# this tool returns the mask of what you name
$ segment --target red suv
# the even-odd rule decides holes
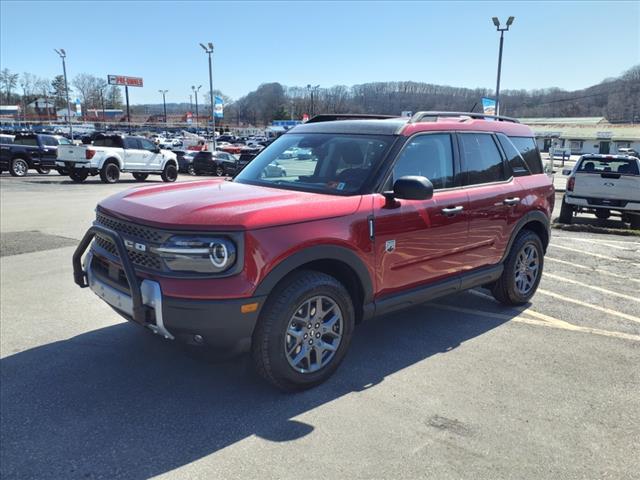
[[[96,219],[73,256],[75,283],[90,288],[121,315],[169,339],[235,352],[250,350],[259,374],[276,386],[287,391],[308,388],[327,379],[345,357],[356,323],[469,288],[487,286],[498,301],[511,306],[527,303],[540,283],[554,200],[553,184],[543,169],[532,131],[513,119],[468,113],[422,112],[410,118],[322,115],[294,128],[264,150],[232,180],[218,179],[134,188],[110,197],[98,204]],[[269,165],[277,161],[287,172],[285,176],[268,175]]]

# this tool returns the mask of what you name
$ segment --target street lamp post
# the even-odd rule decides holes
[[[202,85],[199,85],[197,88],[194,86],[191,87],[194,93],[195,99],[196,122],[196,132],[197,134],[198,126],[198,114],[199,116],[198,109],[198,92]]]
[[[67,79],[66,66],[65,57],[66,59],[66,54],[65,50],[61,48],[60,50],[54,49],[55,52],[61,57],[62,61],[65,86],[66,99],[68,116],[67,117],[70,135],[72,141],[74,140],[72,127],[71,120],[70,106],[69,99],[69,92]]]
[[[215,153],[216,147],[215,122],[214,102],[214,98],[212,76],[212,57],[214,46],[210,41],[206,46],[200,42],[200,46],[204,49],[208,56],[209,77],[210,89],[210,111],[212,124],[213,138],[213,150]],[[208,130],[208,124],[207,126],[207,132]]]
[[[500,91],[501,69],[503,46],[504,36],[504,32],[509,30],[509,28],[512,24],[515,18],[516,17],[510,16],[506,23],[506,27],[502,28],[500,26],[500,20],[496,17],[492,17],[492,20],[497,29],[500,33],[499,54],[498,60],[497,79],[495,98],[496,103],[495,108],[495,114],[498,115],[500,114],[500,103],[499,99]]]
[[[321,85],[317,85],[313,86],[309,84],[308,83],[307,88],[310,93],[310,103],[311,101],[310,110],[310,117],[311,119],[314,115],[314,91],[316,91],[316,93],[320,86]]]
[[[165,96],[168,91],[169,90],[159,90],[159,93],[161,93],[163,98],[163,102],[164,118],[165,127],[166,127],[167,121],[166,99],[166,97]]]

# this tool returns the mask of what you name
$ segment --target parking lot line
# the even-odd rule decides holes
[[[575,253],[579,253],[616,262],[623,261],[627,261],[627,260],[619,258],[602,255],[587,251],[577,249],[569,247],[561,246],[551,242],[550,246],[561,249],[570,251]],[[640,266],[640,264],[634,262],[628,261],[631,265]]]
[[[428,304],[440,309],[463,313],[495,319],[496,318],[514,322],[579,332],[640,342],[640,335],[628,334],[628,333],[578,326],[546,315],[538,314],[529,310],[522,310],[518,315],[514,316],[497,313],[487,312],[479,310],[434,303]],[[527,314],[533,316],[539,315],[544,318],[525,318]]]
[[[545,262],[550,261],[570,266],[576,268],[580,269],[587,270],[592,273],[602,274],[638,283],[640,283],[640,279],[636,279],[617,274],[600,269],[602,268],[595,269],[587,266],[581,265],[547,256],[544,257]]]
[[[627,250],[628,252],[629,248],[627,247],[623,247],[619,245],[614,245],[614,243],[622,244],[627,245],[631,247],[640,248],[640,242],[626,241],[605,240],[595,239],[591,239],[572,237],[555,237],[558,239],[565,239],[575,241],[591,243],[596,243],[607,246],[614,249]]]
[[[629,300],[635,302],[640,303],[640,298],[634,297],[613,291],[609,290],[599,287],[587,284],[563,277],[553,274],[547,272],[543,272],[543,277],[547,277],[562,281],[563,282],[574,284],[610,295],[615,296]]]
[[[635,322],[640,323],[640,318],[638,317],[620,312],[596,305],[591,304],[577,300],[546,290],[538,288],[537,292],[554,298],[578,305],[596,310],[615,316],[628,320]]]

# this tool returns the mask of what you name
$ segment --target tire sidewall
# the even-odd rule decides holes
[[[113,184],[118,182],[120,174],[119,166],[111,161],[104,166],[104,171],[102,176],[102,180],[106,183]]]
[[[535,233],[527,231],[518,236],[514,244],[512,252],[509,256],[509,258],[505,265],[505,270],[508,276],[508,283],[507,287],[509,296],[518,303],[526,303],[533,297],[536,292],[542,277],[544,264],[544,251],[542,243],[539,237]],[[516,287],[515,280],[515,267],[519,253],[526,245],[532,245],[536,248],[539,260],[539,267],[537,277],[533,285],[528,294],[522,295]]]
[[[325,284],[321,284],[309,289],[294,291],[288,288],[278,294],[287,296],[286,301],[287,307],[279,311],[268,312],[272,317],[273,321],[269,334],[267,350],[273,372],[282,381],[297,388],[303,388],[312,386],[322,382],[332,375],[339,366],[346,354],[352,337],[355,323],[355,315],[352,301],[347,291],[338,281]],[[343,335],[339,346],[331,362],[316,372],[310,373],[299,373],[288,362],[284,347],[285,333],[291,318],[299,306],[306,300],[317,295],[327,296],[335,301],[341,310],[343,318]],[[269,304],[264,307],[269,309]]]
[[[29,165],[27,161],[25,159],[21,158],[17,158],[12,161],[11,165],[10,172],[13,176],[19,177],[23,177],[27,175],[29,169]],[[15,166],[19,164],[22,163],[25,165],[24,173],[20,173],[15,171]]]
[[[176,166],[172,163],[168,163],[165,167],[163,171],[162,176],[163,181],[168,182],[175,182],[177,179],[178,175],[178,171]]]

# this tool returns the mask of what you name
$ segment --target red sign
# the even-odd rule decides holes
[[[140,77],[131,77],[119,75],[108,75],[108,85],[116,85],[136,87],[143,87],[143,79]]]

